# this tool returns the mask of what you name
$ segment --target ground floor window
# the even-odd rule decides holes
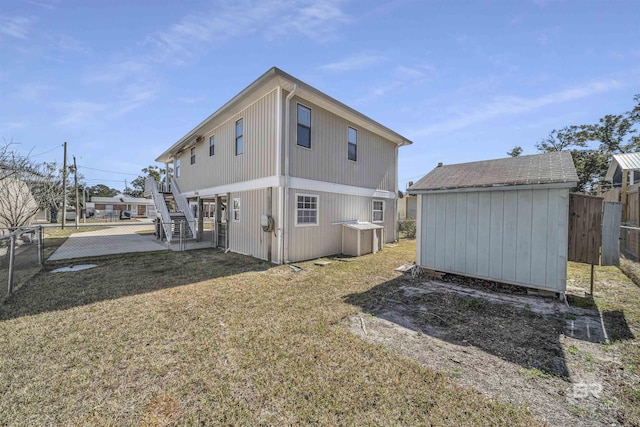
[[[383,222],[384,220],[384,201],[380,200],[374,200],[373,203],[372,216],[373,222]]]
[[[296,226],[309,225],[318,225],[318,196],[314,195],[296,194]]]
[[[240,200],[240,198],[233,199],[233,204],[232,208],[233,216],[233,221],[235,222],[239,222],[240,220]]]

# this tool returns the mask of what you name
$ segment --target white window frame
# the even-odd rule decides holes
[[[215,154],[215,135],[211,135],[209,138],[209,156],[214,156]],[[213,147],[213,151],[212,149]]]
[[[192,147],[190,150],[190,164],[192,165],[196,163],[196,152],[195,147]]]
[[[385,218],[385,201],[383,200],[374,199],[372,202],[372,222],[375,223],[383,223]],[[375,220],[375,213],[377,212],[381,212],[382,214],[382,219],[380,220]],[[376,210],[375,207],[376,203],[382,203],[382,209],[380,210]]]
[[[348,160],[353,162],[357,162],[358,156],[358,146],[357,142],[358,138],[358,129],[352,126],[347,126],[347,158]],[[355,147],[355,159],[353,159],[349,158],[349,149],[350,145],[354,145]],[[353,144],[349,139],[349,130],[351,130],[355,131],[356,139],[356,140]]]
[[[178,178],[180,177],[180,159],[178,156],[175,160],[175,167],[174,165],[175,173],[175,177]]]
[[[296,108],[296,146],[303,149],[312,150],[312,136],[311,131],[312,133],[313,117],[313,112],[312,108],[308,106],[301,103],[297,103]],[[307,127],[306,125],[299,123],[298,112],[298,105],[309,110],[310,119],[310,123],[308,127],[309,129],[309,147],[298,144],[298,126],[302,126]]]
[[[235,126],[234,130],[235,138],[235,155],[238,156],[243,154],[244,152],[244,123],[243,116],[235,121]],[[238,135],[238,123],[240,123],[241,121],[242,129],[242,133]],[[241,149],[239,153],[238,151],[238,140],[241,139]]]
[[[236,198],[232,199],[232,221],[235,222],[240,222],[241,214],[241,199],[239,198]],[[238,214],[236,220],[236,213]]]
[[[319,195],[314,194],[295,193],[295,227],[319,226]],[[316,209],[315,207],[316,215],[316,223],[298,223],[298,213],[300,209],[298,206],[298,197],[311,197],[316,199]],[[311,209],[303,209],[304,210],[313,210]]]

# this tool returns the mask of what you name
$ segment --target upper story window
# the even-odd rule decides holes
[[[215,154],[215,136],[211,136],[209,140],[209,155],[212,156]]]
[[[311,109],[308,108],[298,103],[297,108],[297,145],[307,148],[311,148]]]
[[[385,202],[381,200],[373,200],[372,217],[373,222],[383,222],[384,220],[384,208]]]
[[[233,222],[239,222],[240,220],[240,199],[236,197],[233,201],[232,209],[233,215]]]
[[[180,158],[176,158],[178,159],[175,159],[175,176],[176,178],[180,177]]]
[[[311,225],[318,225],[318,196],[314,195],[296,194],[296,226]]]
[[[353,161],[357,161],[357,130],[351,127],[348,127],[348,159]]]
[[[235,134],[235,155],[239,155],[243,153],[243,119],[239,119],[236,123]]]
[[[192,165],[196,163],[196,158],[195,147],[194,147],[190,149],[190,162]]]

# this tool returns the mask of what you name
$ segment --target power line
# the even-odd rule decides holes
[[[93,168],[88,167],[80,165],[77,166],[80,168],[81,168],[89,170],[104,172],[109,173],[119,174],[126,175],[138,176],[140,174],[128,173],[113,171],[111,171]]]
[[[29,157],[34,157],[49,153],[53,151],[58,149],[64,145],[61,144],[47,151],[41,153],[35,154],[30,154]]]

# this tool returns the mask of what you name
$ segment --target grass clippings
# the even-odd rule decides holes
[[[335,324],[361,310],[345,300],[348,295],[364,292],[400,277],[394,268],[413,259],[413,244],[406,243],[347,263],[334,263],[330,268],[314,266],[313,262],[299,263],[303,270],[296,273],[286,266],[275,267],[249,257],[212,250],[149,253],[84,259],[99,267],[72,273],[48,273],[65,263],[51,263],[0,308],[0,425],[290,425],[299,424],[346,425],[539,425],[526,409],[491,399],[470,388],[456,385],[447,375],[434,372],[379,345],[367,342]]]

